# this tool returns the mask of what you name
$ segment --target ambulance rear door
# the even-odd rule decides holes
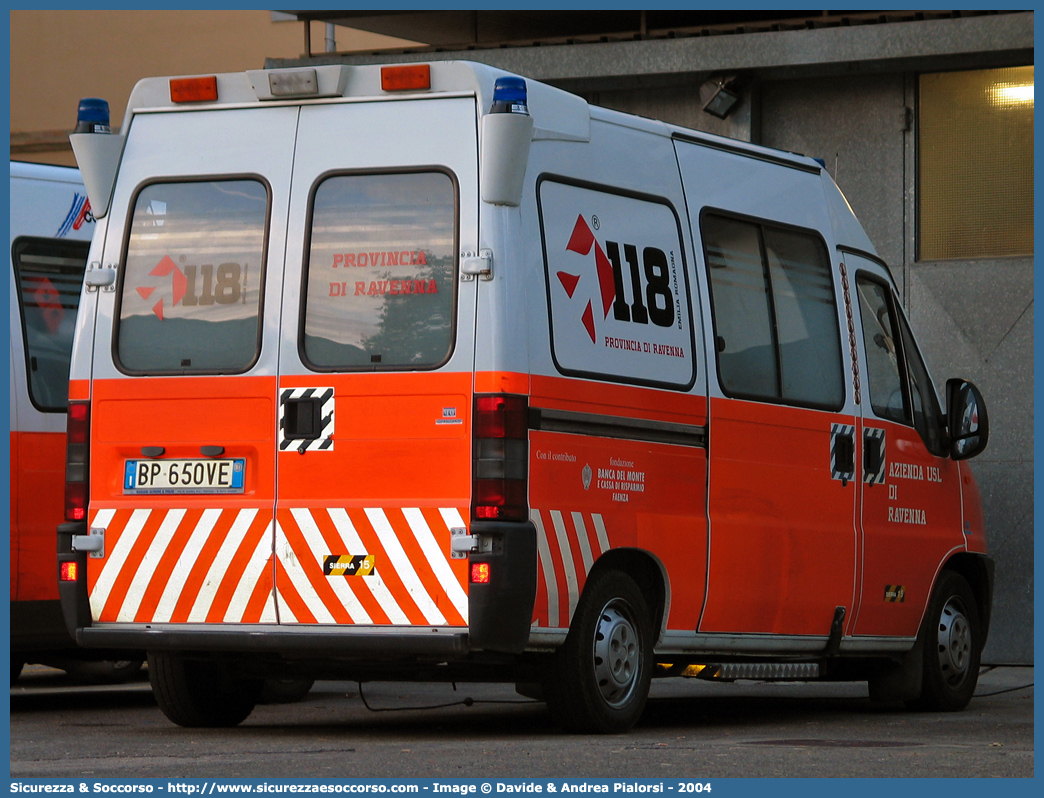
[[[277,343],[286,218],[298,108],[288,106],[137,113],[131,122],[115,188],[101,266],[116,268],[119,276],[113,290],[99,289],[91,400],[90,526],[104,531],[104,551],[88,558],[88,586],[94,623],[272,623],[276,620],[272,586],[272,518],[274,507]]]
[[[276,577],[280,623],[360,625],[388,628],[461,628],[467,624],[466,560],[450,560],[450,528],[464,526],[469,513],[476,284],[459,280],[459,254],[476,249],[478,238],[476,105],[472,96],[319,105],[302,109],[294,171],[280,357]]]

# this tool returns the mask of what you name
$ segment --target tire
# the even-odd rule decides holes
[[[13,657],[11,658],[10,681],[11,685],[14,685],[18,679],[25,665],[24,660]]]
[[[943,571],[932,597],[922,631],[923,659],[923,681],[921,695],[916,699],[907,703],[912,709],[932,711],[957,711],[965,708],[973,696],[977,683],[982,645],[981,630],[975,597],[966,580],[954,571]]]
[[[148,657],[148,670],[153,693],[158,705],[165,716],[179,726],[194,728],[203,727],[234,727],[248,717],[258,702],[264,680],[238,677],[229,664],[215,661],[200,661],[188,659],[174,654],[149,652]]]
[[[648,696],[652,670],[652,637],[649,611],[641,590],[630,576],[618,570],[605,570],[588,581],[575,614],[572,627],[563,646],[556,652],[544,674],[544,694],[555,722],[565,730],[578,732],[617,733],[629,730],[642,715]]]
[[[284,704],[295,703],[303,699],[310,692],[315,680],[307,679],[282,679],[270,678],[264,680],[263,686],[260,692],[258,703],[265,704]]]

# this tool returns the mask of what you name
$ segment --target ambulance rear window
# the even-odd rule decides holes
[[[25,355],[30,399],[36,408],[43,411],[65,411],[67,404],[71,349],[76,315],[90,242],[28,237],[20,237],[13,242],[12,253],[25,347]]]
[[[259,316],[269,198],[266,186],[257,179],[220,179],[148,184],[139,191],[133,207],[123,271],[116,349],[117,363],[131,373],[236,373],[248,370],[256,359],[259,343]]]
[[[436,368],[450,358],[453,340],[456,253],[457,193],[454,178],[442,171],[343,174],[326,177],[314,190],[307,260],[301,351],[304,362],[317,371]]]

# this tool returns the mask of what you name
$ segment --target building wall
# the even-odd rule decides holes
[[[75,126],[78,102],[81,97],[100,97],[109,101],[112,126],[120,127],[131,89],[140,78],[158,75],[189,75],[263,68],[268,57],[298,58],[305,52],[304,24],[293,19],[274,21],[272,11],[107,11],[87,10],[39,11],[11,10],[10,15],[10,128],[13,159],[65,165],[76,165],[66,136]],[[336,47],[343,49],[377,48],[406,43],[390,37],[338,28]],[[324,25],[315,21],[311,25],[312,50],[324,48]]]

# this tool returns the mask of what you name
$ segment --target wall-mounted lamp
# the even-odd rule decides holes
[[[719,118],[724,119],[731,113],[739,101],[741,97],[730,89],[736,75],[723,75],[713,77],[703,83],[700,88],[700,98],[703,110],[708,113]]]

